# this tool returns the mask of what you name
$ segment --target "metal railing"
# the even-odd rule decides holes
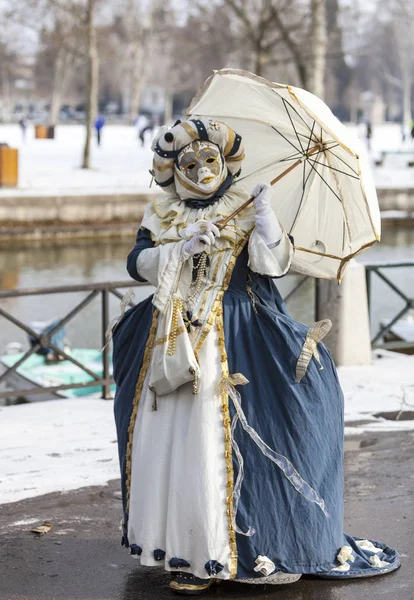
[[[8,320],[33,338],[34,342],[31,348],[24,353],[13,365],[0,374],[0,385],[4,383],[35,353],[46,348],[51,349],[57,356],[69,361],[91,377],[92,381],[81,383],[62,384],[45,387],[41,386],[24,389],[0,391],[0,400],[37,395],[47,393],[51,394],[79,388],[102,386],[102,399],[111,399],[111,387],[114,382],[110,374],[110,349],[105,336],[110,321],[109,316],[109,298],[111,294],[122,300],[123,296],[118,290],[124,288],[149,286],[149,284],[136,282],[132,281],[95,283],[80,285],[35,288],[14,290],[0,290],[0,300],[14,298],[55,294],[63,294],[81,292],[89,293],[73,308],[47,333],[39,334],[28,324],[17,318],[0,306],[0,316]],[[52,336],[89,305],[93,300],[100,296],[101,300],[100,305],[100,328],[102,347],[102,375],[97,373],[65,351],[53,344]],[[309,277],[303,276],[286,295],[284,301],[288,301],[297,294]],[[133,306],[132,300],[128,305]]]
[[[382,348],[392,350],[401,350],[414,347],[414,341],[399,341],[381,342],[385,335],[392,330],[392,327],[414,307],[414,299],[408,297],[406,293],[393,281],[383,272],[390,269],[414,268],[414,262],[410,261],[401,261],[399,262],[365,264],[369,314],[372,315],[372,306],[373,302],[372,295],[372,281],[374,274],[378,277],[403,300],[404,304],[403,308],[396,313],[389,321],[382,325],[380,323],[379,328],[374,334],[371,340],[371,344],[373,348]]]
[[[101,386],[103,399],[111,398],[111,387],[114,382],[110,374],[110,349],[105,336],[110,321],[109,314],[109,300],[112,295],[122,300],[123,295],[118,289],[134,287],[148,286],[148,284],[131,281],[121,281],[65,286],[35,288],[15,290],[0,290],[0,300],[33,296],[87,292],[86,296],[73,308],[46,334],[37,332],[28,324],[19,319],[0,306],[0,316],[6,319],[33,338],[32,347],[28,350],[11,366],[5,369],[0,376],[0,385],[4,383],[35,353],[47,348],[51,349],[57,356],[74,364],[93,380],[81,383],[71,383],[45,387],[39,386],[26,389],[0,391],[0,400],[4,399],[31,396],[47,392],[52,394],[78,388],[88,388]],[[57,346],[52,339],[54,334],[88,306],[96,297],[100,298],[100,332],[102,344],[102,373],[97,373],[70,354]],[[371,341],[373,348],[400,349],[414,347],[414,342],[382,342],[383,337],[414,305],[414,299],[410,297],[383,272],[387,270],[414,267],[414,261],[402,261],[394,263],[377,263],[365,265],[369,311],[371,316],[373,303],[372,292],[372,280],[374,276],[378,277],[403,300],[404,306],[385,324],[380,324]],[[303,275],[287,293],[284,298],[286,303],[299,293],[309,277]],[[128,306],[133,306],[134,302],[130,301]]]
[[[54,393],[72,389],[102,386],[102,398],[106,399],[111,398],[111,386],[114,382],[110,374],[110,350],[106,340],[106,332],[109,325],[109,299],[111,294],[122,300],[123,296],[117,289],[124,288],[143,286],[148,284],[131,281],[95,283],[79,285],[0,291],[0,300],[5,299],[44,295],[81,292],[88,292],[85,298],[72,309],[47,333],[39,334],[30,326],[0,307],[0,316],[6,319],[32,337],[33,341],[32,347],[24,353],[22,357],[0,375],[0,384],[7,383],[8,378],[14,373],[35,353],[43,349],[51,349],[57,356],[70,362],[92,377],[92,381],[75,384],[71,383],[45,387],[40,387],[18,390],[9,390],[0,392],[0,399],[30,396],[45,393]],[[95,372],[53,343],[52,336],[89,305],[95,298],[101,296],[100,308],[101,318],[102,362],[102,375]],[[128,305],[134,306],[131,300]]]

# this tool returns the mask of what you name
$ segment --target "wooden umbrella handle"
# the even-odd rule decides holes
[[[320,143],[311,149],[301,158],[291,165],[284,171],[271,181],[270,184],[272,186],[303,162],[303,160],[307,158],[317,152],[323,150],[323,147]],[[228,224],[230,220],[234,218],[242,211],[253,202],[255,198],[252,197],[244,203],[226,218],[216,224],[220,231]]]

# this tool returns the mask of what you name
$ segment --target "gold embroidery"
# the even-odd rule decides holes
[[[126,502],[127,508],[127,513],[129,510],[131,475],[132,447],[134,429],[138,411],[138,407],[145,378],[147,373],[151,358],[152,350],[156,334],[158,322],[159,311],[155,309],[153,316],[152,322],[144,354],[143,361],[138,377],[133,400],[133,407],[128,430],[128,440],[126,454],[126,482],[127,498]]]
[[[199,138],[198,130],[197,132],[189,123],[185,122],[181,122],[179,125],[184,128],[186,132],[190,137],[190,138],[194,140],[198,140]]]
[[[332,322],[328,319],[320,321],[313,324],[309,329],[296,366],[296,380],[299,384],[306,373],[311,359],[312,359],[313,355],[320,365],[320,370],[323,369],[318,352],[317,345],[329,332],[332,326]]]
[[[241,252],[248,238],[246,237],[242,237],[239,242],[230,258],[226,273],[223,279],[222,288],[218,293],[212,309],[206,321],[197,343],[194,349],[194,354],[198,362],[198,354],[207,336],[210,331],[215,319],[216,311],[221,308],[222,298],[229,285],[231,277],[237,258]]]
[[[161,345],[169,341],[170,340],[170,336],[171,334],[166,335],[166,336],[159,338],[156,339],[154,345]],[[180,335],[186,331],[186,327],[184,326],[182,326],[176,330],[176,336]]]
[[[223,152],[224,157],[228,156],[227,155],[231,150],[234,144],[235,136],[236,135],[234,130],[227,126],[228,134],[228,140]]]
[[[169,342],[167,351],[169,356],[173,356],[175,354],[178,329],[178,317],[180,312],[181,314],[183,307],[183,303],[182,299],[178,297],[174,297],[172,303],[173,301],[173,309],[171,330],[169,336]]]
[[[161,165],[157,163],[154,167],[157,171],[162,172],[168,170],[173,169],[174,165],[174,161],[170,161],[162,165],[161,163]]]
[[[240,156],[236,155],[231,157],[226,158],[226,162],[237,161],[241,161],[245,159],[245,155],[244,153]]]
[[[221,408],[223,421],[224,435],[224,446],[225,450],[224,454],[226,466],[227,483],[226,486],[227,493],[226,500],[226,513],[228,521],[229,542],[230,550],[230,563],[229,567],[231,580],[237,576],[237,565],[238,559],[237,546],[235,534],[233,527],[233,499],[234,477],[232,458],[231,429],[231,423],[228,399],[228,393],[224,387],[223,388],[220,395],[222,404]],[[216,324],[221,361],[222,371],[222,380],[228,380],[229,374],[227,355],[225,347],[224,330],[222,312],[221,308],[216,310]]]

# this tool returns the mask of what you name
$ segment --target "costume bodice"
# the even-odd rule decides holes
[[[272,305],[276,304],[279,311],[287,315],[287,310],[275,283],[275,278],[260,275],[252,271],[248,266],[248,245],[246,244],[243,250],[238,257],[234,268],[227,292],[238,295],[249,295],[253,293],[257,300],[263,304]]]

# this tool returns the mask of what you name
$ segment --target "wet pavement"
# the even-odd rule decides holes
[[[168,588],[169,576],[160,568],[139,568],[136,563],[121,546],[118,525],[121,515],[121,504],[117,480],[104,487],[87,488],[63,494],[52,494],[20,502],[0,506],[0,600],[161,600],[175,597]],[[315,578],[305,578],[289,586],[248,586],[227,582],[211,589],[204,597],[235,600],[244,598],[286,600],[414,600],[414,569],[412,563],[412,550],[414,539],[414,433],[402,432],[397,434],[374,433],[347,441],[346,464],[346,506],[345,528],[347,532],[387,543],[398,548],[402,556],[403,567],[392,574],[380,577],[343,582],[319,580]],[[36,537],[29,529],[47,520],[53,523],[52,531],[41,537]]]

